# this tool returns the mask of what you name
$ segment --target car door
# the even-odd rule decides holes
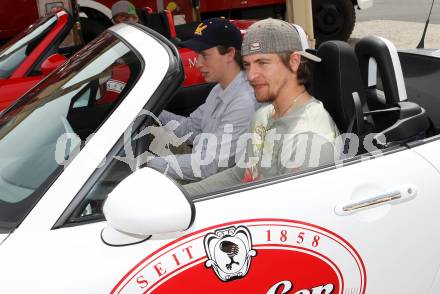
[[[31,232],[18,244],[29,244],[30,239],[42,240],[35,245],[47,254],[24,253],[24,245],[20,245],[23,259],[32,260],[22,272],[29,276],[42,262],[51,266],[45,273],[58,282],[45,287],[53,292],[62,290],[66,293],[80,291],[123,293],[171,293],[177,291],[188,293],[260,292],[265,293],[428,293],[439,265],[439,223],[434,221],[440,202],[436,196],[436,182],[440,175],[431,165],[412,150],[398,148],[389,151],[376,158],[358,159],[336,167],[329,167],[309,173],[291,176],[219,194],[203,196],[193,199],[195,214],[192,226],[185,231],[147,236],[132,244],[109,244],[101,234],[109,224],[87,212],[63,220],[57,229],[45,232]],[[163,196],[169,191],[161,181],[147,178],[137,188],[145,186],[145,192],[138,189],[149,202],[152,210],[157,209],[154,198]],[[94,181],[94,185],[87,187],[87,197],[108,184],[115,173],[104,172]],[[163,213],[164,221],[171,221],[178,214]],[[85,211],[94,209],[81,206],[82,201],[73,206]],[[120,166],[110,164],[107,170],[121,170]],[[125,210],[128,215],[134,215],[135,207]],[[32,276],[28,280],[36,282],[36,276]],[[174,201],[167,206],[178,205]]]
[[[146,249],[145,254],[126,272],[111,293],[151,293],[171,293],[178,290],[184,293],[236,293],[240,292],[279,293],[428,293],[431,287],[440,262],[439,242],[439,224],[435,221],[440,201],[436,195],[439,172],[410,149],[398,148],[373,159],[355,161],[346,165],[282,179],[224,194],[212,195],[195,199],[195,218],[193,227],[177,239],[159,236],[145,242],[145,248],[152,249],[161,246],[155,253]],[[158,186],[156,193],[161,193]]]
[[[422,158],[440,172],[440,157],[437,151],[440,144],[439,137],[438,135],[427,139],[418,141],[411,144],[410,145],[413,151],[420,155],[421,159]],[[432,286],[429,293],[438,293],[440,290],[440,276],[439,272],[437,272],[435,281]]]

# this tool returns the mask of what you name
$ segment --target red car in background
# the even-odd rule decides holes
[[[58,12],[50,14],[38,20],[15,38],[0,48],[0,111],[4,110],[8,106],[41,80],[49,73],[63,63],[68,58],[80,48],[80,46],[64,46],[65,41],[68,37],[74,23],[71,15],[63,10]],[[195,67],[196,57],[196,53],[186,48],[179,48],[179,52],[185,69],[185,81],[182,86],[189,86],[204,83],[204,79]],[[247,22],[236,24],[240,27],[248,26]],[[171,20],[170,27],[174,30],[174,26]],[[172,30],[173,38],[176,31]]]
[[[34,23],[8,43],[0,48],[0,112],[38,82],[47,74],[61,64],[71,54],[69,53],[76,48],[66,48],[60,52],[60,45],[66,37],[71,29],[73,24],[72,17],[67,13],[63,11],[40,18]]]
[[[170,10],[173,14],[176,25],[184,23],[188,24],[200,19],[204,19],[216,16],[223,16],[233,19],[260,19],[268,17],[281,18],[286,17],[286,0],[165,0],[129,0],[138,8],[149,6],[154,11]],[[70,11],[72,6],[79,6],[81,22],[85,30],[93,33],[97,27],[107,28],[112,25],[111,18],[111,7],[117,0],[0,0],[0,42],[14,36],[38,18],[48,12],[53,6],[61,6]],[[312,0],[314,33],[318,42],[334,39],[347,40],[353,30],[356,18],[355,9],[367,9],[373,5],[374,0]],[[18,13],[10,13],[12,10]]]

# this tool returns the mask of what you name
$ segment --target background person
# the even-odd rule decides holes
[[[181,9],[180,5],[174,1],[170,1],[167,5],[166,8],[168,10],[172,13],[174,25],[179,25],[184,24],[186,23],[185,16],[185,15]]]
[[[115,24],[117,24],[123,22],[133,22],[135,23],[139,21],[138,15],[137,15],[135,6],[130,2],[128,1],[122,0],[124,1],[119,1],[113,4],[111,9],[112,13],[112,19]]]
[[[192,195],[197,195],[227,188],[238,184],[260,180],[283,174],[288,172],[297,171],[308,167],[307,157],[312,160],[310,142],[323,146],[318,155],[320,163],[330,161],[334,158],[333,145],[336,138],[339,134],[336,124],[320,102],[307,92],[305,85],[311,78],[311,73],[309,65],[305,59],[320,62],[319,58],[303,50],[298,32],[292,24],[276,19],[267,19],[254,23],[247,31],[243,40],[242,53],[248,79],[255,91],[255,95],[258,102],[268,102],[272,103],[260,108],[253,117],[249,129],[252,140],[247,140],[246,153],[239,161],[236,166],[219,173],[202,181],[183,186]]]
[[[197,59],[196,66],[203,76],[206,82],[217,83],[211,91],[205,102],[187,117],[180,116],[164,110],[158,118],[164,125],[173,120],[179,121],[180,126],[174,130],[175,135],[182,137],[187,134],[192,133],[187,142],[193,145],[192,153],[176,155],[183,177],[179,176],[171,167],[167,171],[168,163],[165,157],[155,157],[150,160],[147,165],[162,172],[166,171],[171,177],[188,181],[200,180],[218,172],[218,170],[234,165],[236,152],[241,152],[245,149],[237,150],[237,141],[240,135],[246,132],[250,120],[257,106],[253,91],[248,82],[245,74],[242,70],[240,49],[242,41],[241,32],[227,20],[222,18],[214,18],[203,21],[196,29],[193,38],[182,43],[184,46],[197,52]],[[202,134],[209,134],[215,137],[216,143],[211,147],[206,141],[201,141]]]

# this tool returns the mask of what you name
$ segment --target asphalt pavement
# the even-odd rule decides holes
[[[392,20],[397,21],[420,22],[425,23],[433,0],[374,0],[374,4],[371,8],[363,10],[357,10],[357,20],[361,22],[377,20]],[[434,5],[430,19],[431,23],[440,24],[440,0],[435,0]]]
[[[428,16],[432,0],[375,0],[373,7],[365,10],[356,10],[357,21],[349,43],[354,43],[358,39],[367,35],[376,35],[384,37],[390,40],[395,44],[397,48],[415,48],[420,40],[426,20]],[[440,48],[440,0],[435,0],[425,41],[425,48]]]

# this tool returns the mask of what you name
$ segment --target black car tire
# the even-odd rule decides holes
[[[350,36],[354,28],[356,17],[354,5],[351,0],[313,0],[312,4],[313,10],[314,30],[316,39],[318,44],[328,40],[341,40],[346,41]]]

